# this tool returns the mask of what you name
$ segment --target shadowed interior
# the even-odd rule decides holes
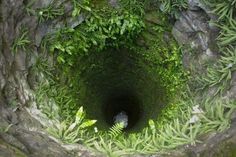
[[[126,113],[128,117],[128,126],[124,129],[127,130],[128,130],[135,126],[137,122],[141,119],[142,115],[141,105],[140,102],[137,97],[133,93],[125,91],[119,93],[115,93],[109,96],[106,102],[104,103],[103,108],[104,118],[107,123],[111,126],[114,125],[114,117],[118,114],[122,112],[122,111]]]
[[[79,102],[84,106],[88,116],[88,118],[97,120],[96,124],[99,129],[106,130],[110,128],[114,123],[114,116],[123,111],[128,115],[128,126],[125,131],[135,132],[143,129],[143,127],[147,125],[149,119],[155,119],[167,102],[167,99],[165,93],[165,89],[160,82],[160,77],[153,66],[143,62],[137,54],[131,51],[124,49],[120,49],[116,50],[112,49],[113,50],[107,50],[100,54],[95,53],[90,55],[88,58],[83,58],[79,65],[85,64],[87,68],[89,63],[91,66],[84,71],[80,78],[80,85]]]

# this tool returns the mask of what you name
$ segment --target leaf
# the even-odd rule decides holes
[[[64,56],[58,56],[57,59],[58,62],[61,63],[65,63],[65,61],[63,57]]]
[[[84,9],[87,11],[91,12],[92,11],[90,7],[86,6],[83,6],[83,10]]]
[[[122,122],[120,123],[116,123],[116,124],[111,127],[113,128],[110,128],[109,133],[111,136],[115,137],[121,134],[123,129],[124,129],[124,123]]]
[[[87,120],[81,124],[80,127],[81,128],[83,129],[89,127],[93,125],[98,121],[96,120]]]
[[[154,129],[155,128],[155,124],[153,120],[151,118],[149,121],[149,125],[151,129]]]
[[[72,131],[75,127],[77,124],[78,123],[73,123],[69,126],[68,131]]]
[[[84,111],[83,110],[83,106],[81,106],[77,112],[76,115],[75,123],[77,124],[82,123],[80,122],[84,119],[85,115]]]
[[[72,13],[72,17],[76,17],[76,16],[80,15],[80,13],[81,9],[79,8],[75,8]]]
[[[9,124],[4,130],[4,131],[6,134],[12,125],[13,127],[13,124]]]

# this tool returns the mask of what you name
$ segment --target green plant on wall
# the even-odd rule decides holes
[[[56,0],[49,1],[51,2],[48,5],[41,8],[34,8],[34,3],[35,5],[36,0],[33,0],[29,2],[28,3],[25,7],[25,12],[26,10],[27,15],[32,16],[37,16],[38,20],[39,24],[40,23],[57,18],[58,17],[64,15],[64,9],[63,4]]]
[[[159,0],[161,1],[161,5],[160,7],[161,11],[164,11],[162,12],[167,13],[175,17],[176,18],[178,18],[180,11],[185,10],[183,9],[187,9],[188,5],[187,0]]]
[[[23,27],[22,26],[19,30],[19,35],[15,38],[11,47],[11,49],[13,53],[17,53],[20,49],[24,51],[26,51],[30,44],[31,43],[29,39],[28,32],[27,28]]]
[[[52,1],[49,5],[43,8],[40,8],[36,10],[36,13],[38,17],[39,23],[49,20],[51,20],[55,18],[64,14],[64,7],[62,6],[55,7],[55,3],[56,5],[55,1]]]
[[[144,2],[137,0],[119,0],[120,6],[121,4],[123,8],[129,12],[133,14],[139,15],[140,16],[144,16],[144,8],[145,2]]]
[[[86,128],[90,127],[96,123],[96,120],[85,120],[85,113],[82,106],[78,111],[77,111],[74,122],[67,124],[69,123],[65,121],[61,122],[56,122],[54,125],[54,126],[48,128],[47,131],[52,135],[56,137],[66,143],[76,143],[83,140],[82,137],[82,136],[86,130]]]
[[[200,81],[199,84],[201,84],[203,90],[204,87],[205,88],[217,87],[216,91],[213,93],[217,94],[221,94],[225,92],[229,88],[231,84],[232,74],[236,69],[236,52],[234,47],[233,46],[229,46],[228,48],[222,49],[223,53],[221,57],[217,63],[207,69],[207,73],[206,76],[202,76],[199,80]]]
[[[117,46],[123,43],[118,43],[120,42],[127,43],[129,39],[136,35],[141,31],[144,26],[143,22],[139,20],[138,16],[130,14],[126,11],[122,12],[112,11],[114,12],[106,13],[106,12],[100,15],[95,12],[90,18],[86,20],[86,23],[82,24],[80,28],[76,29],[67,28],[59,31],[56,35],[50,49],[53,52],[58,51],[58,55],[57,59],[59,63],[66,64],[71,66],[75,63],[74,58],[81,55],[87,55],[89,50],[93,49],[96,51],[100,51],[104,48],[108,46]],[[109,17],[105,18],[104,19],[104,15]],[[112,43],[114,45],[108,45]]]
[[[91,11],[91,8],[89,7],[90,3],[90,0],[81,0],[83,1],[72,0],[74,9],[73,9],[72,13],[72,17],[74,17],[79,16],[82,10],[85,10],[89,12]]]
[[[229,19],[233,19],[234,15],[235,17],[236,1],[234,0],[229,0],[225,1],[217,0],[202,0],[209,6],[213,8],[212,12],[217,13],[215,14],[219,15],[219,20],[224,20],[222,21]]]
[[[220,34],[218,38],[219,44],[221,46],[226,46],[230,44],[235,45],[236,39],[236,21],[232,19],[231,21],[230,19],[228,24],[219,25],[219,27],[221,30]]]

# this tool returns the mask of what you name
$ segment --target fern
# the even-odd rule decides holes
[[[122,132],[124,128],[124,124],[122,121],[121,123],[117,123],[110,128],[109,133],[112,137],[116,137],[121,134],[122,134]]]

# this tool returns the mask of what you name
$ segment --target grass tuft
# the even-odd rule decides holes
[[[26,51],[27,49],[28,47],[29,49],[30,41],[28,36],[28,32],[27,28],[23,27],[21,27],[19,31],[19,35],[15,38],[11,47],[12,52],[15,54],[21,49],[21,50]]]

